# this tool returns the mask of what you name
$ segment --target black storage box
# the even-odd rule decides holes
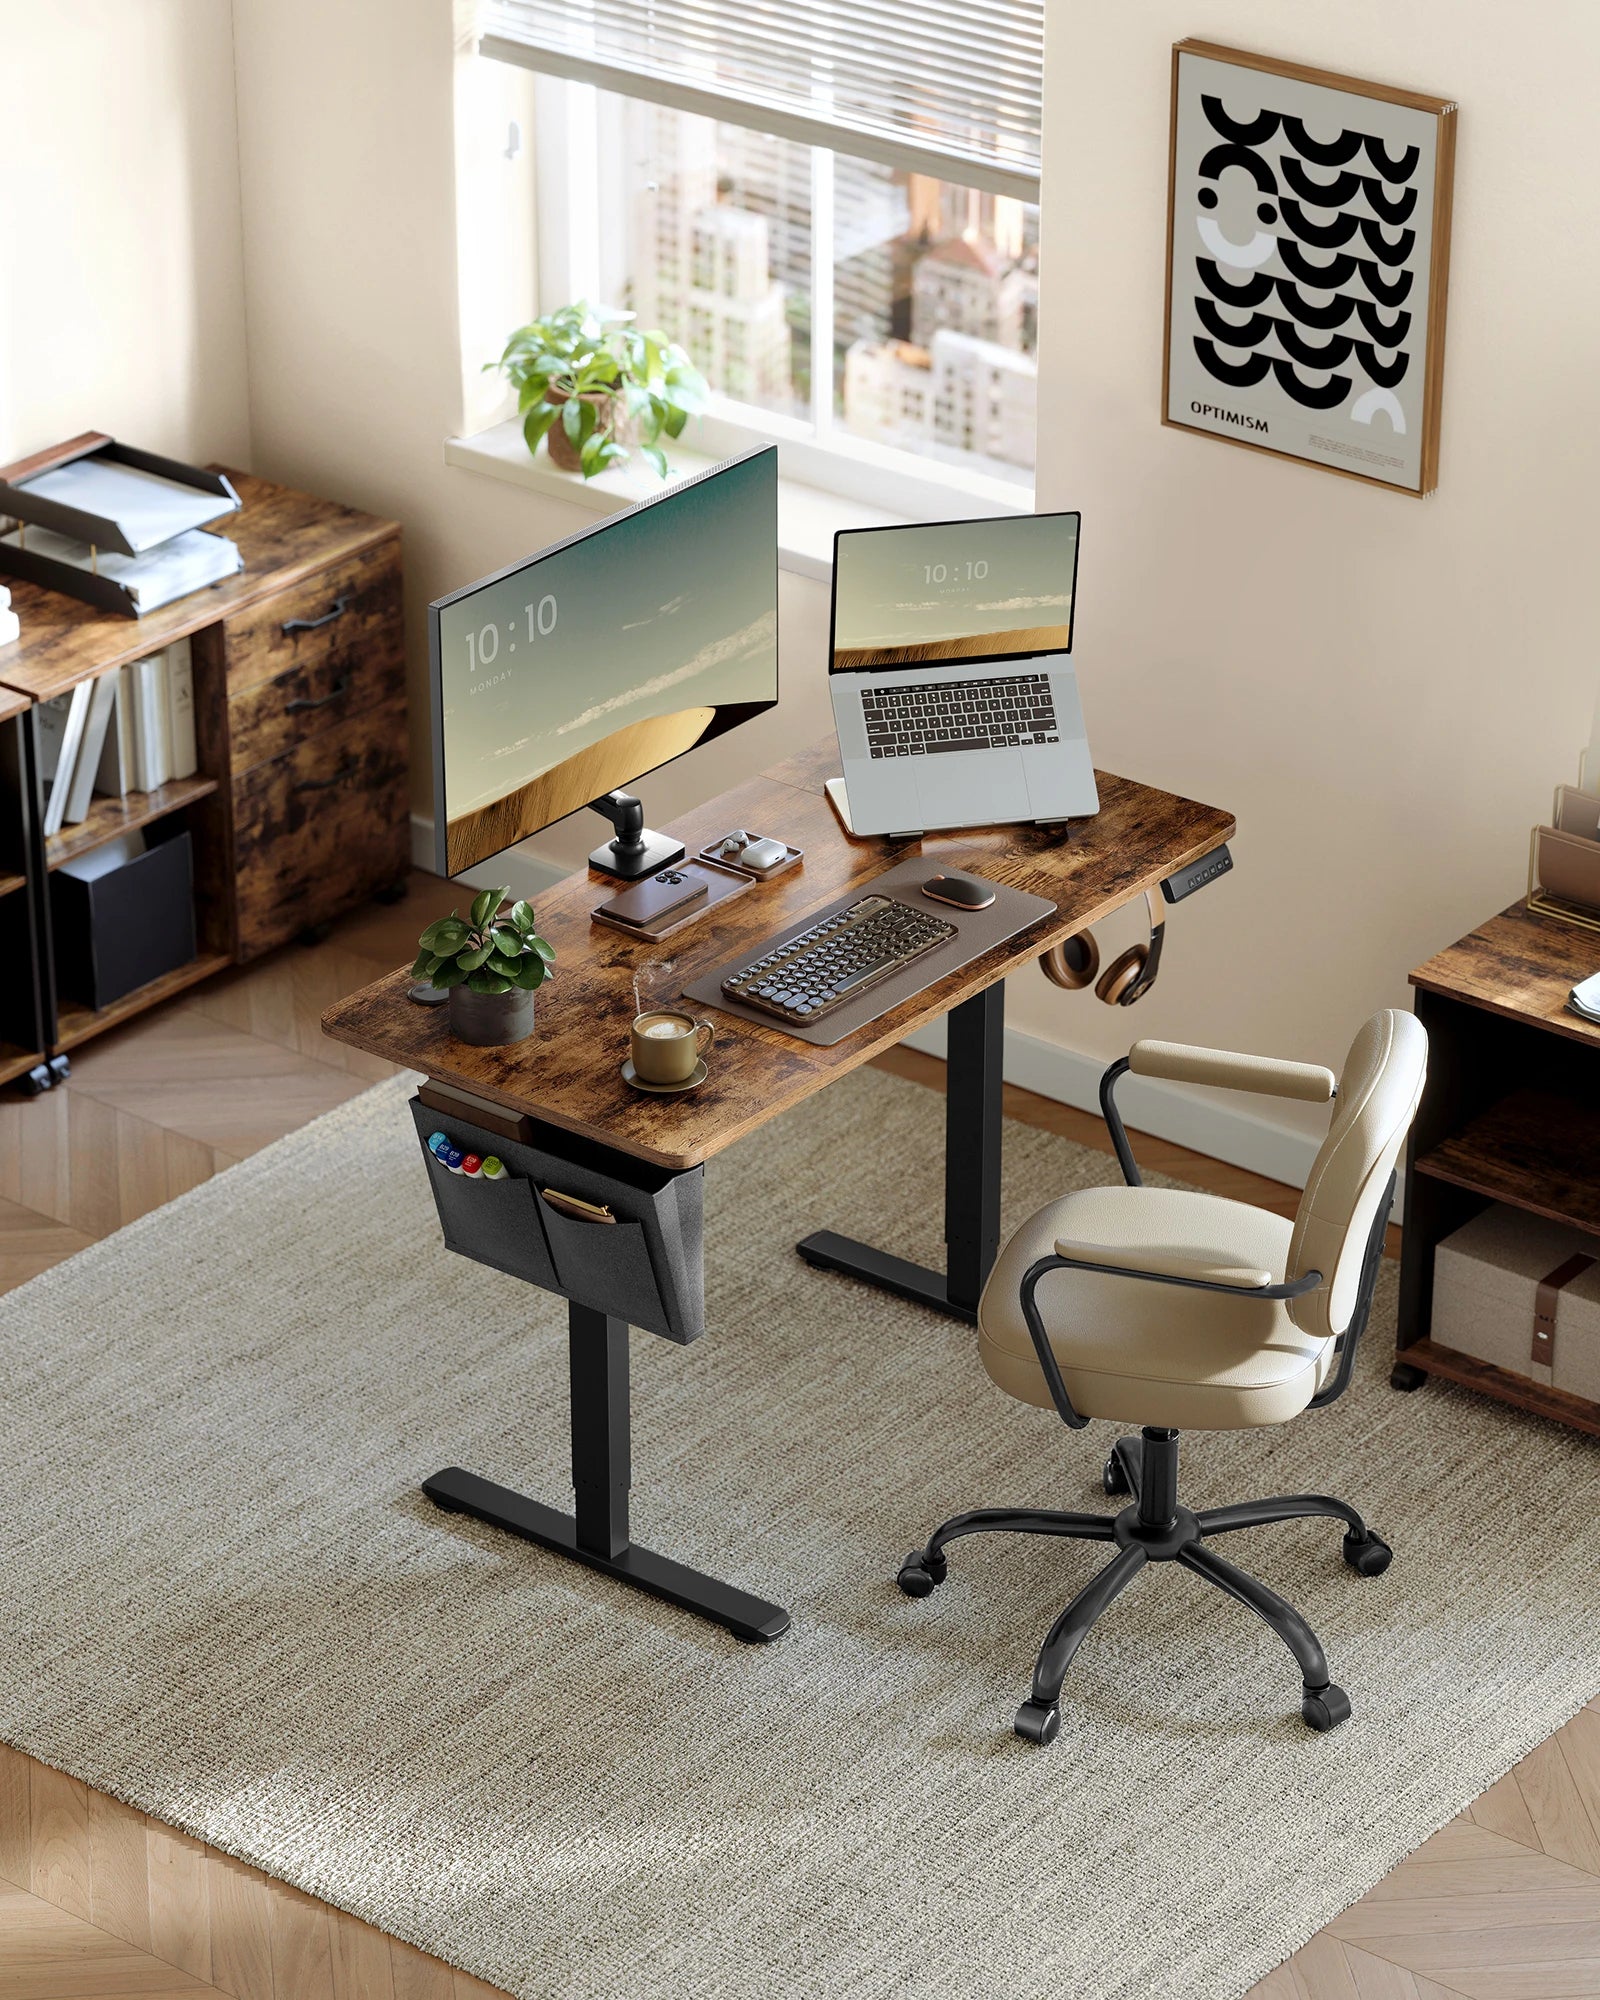
[[[411,1105],[447,1247],[511,1275],[679,1342],[691,1341],[704,1331],[703,1252],[703,1167],[677,1173],[540,1124],[530,1145],[502,1139],[461,1119],[433,1110],[414,1096]],[[465,1151],[497,1156],[509,1171],[507,1180],[487,1183],[454,1175],[426,1149],[427,1137],[438,1129]],[[580,1219],[544,1199],[546,1189],[607,1207],[616,1219],[609,1223]]]
[[[58,869],[50,875],[52,932],[59,993],[97,1010],[192,960],[196,954],[192,844],[188,829],[169,820],[147,829],[147,851],[92,881],[83,881]]]

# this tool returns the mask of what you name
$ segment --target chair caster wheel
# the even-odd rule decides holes
[[[927,1597],[947,1577],[946,1559],[941,1554],[929,1559],[921,1549],[911,1552],[901,1565],[896,1580],[902,1592],[913,1599]]]
[[[1104,1493],[1111,1499],[1131,1494],[1131,1487],[1121,1460],[1114,1451],[1108,1458],[1102,1471],[1102,1484]]]
[[[1351,1713],[1351,1705],[1347,1694],[1335,1684],[1330,1683],[1319,1690],[1307,1690],[1303,1698],[1301,1711],[1303,1719],[1310,1728],[1319,1733],[1326,1733],[1348,1719]]]
[[[1015,1733],[1020,1737],[1042,1747],[1051,1743],[1059,1732],[1061,1721],[1060,1707],[1057,1703],[1041,1703],[1030,1698],[1018,1709],[1014,1722]]]
[[[1411,1392],[1423,1386],[1429,1378],[1425,1371],[1409,1363],[1397,1362],[1391,1370],[1390,1378],[1390,1386],[1396,1390],[1404,1392]]]
[[[1365,1541],[1349,1533],[1345,1535],[1342,1546],[1344,1562],[1359,1574],[1366,1576],[1378,1576],[1388,1569],[1392,1558],[1392,1548],[1370,1529]]]

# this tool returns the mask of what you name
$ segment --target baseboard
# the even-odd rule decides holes
[[[512,848],[483,866],[465,871],[454,879],[475,890],[509,884],[514,897],[534,903],[572,870],[520,848]],[[434,822],[427,816],[411,814],[411,852],[413,867],[435,873]]]
[[[1239,1107],[1221,1092],[1201,1093],[1174,1084],[1129,1076],[1118,1087],[1117,1102],[1129,1127],[1289,1185],[1303,1187],[1320,1142],[1316,1138]],[[1098,1090],[1105,1060],[1007,1028],[1003,1060],[1005,1080],[1054,1101],[1099,1114]],[[943,1022],[916,1031],[906,1038],[907,1045],[941,1058],[946,1054]]]

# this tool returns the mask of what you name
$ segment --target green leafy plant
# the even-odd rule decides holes
[[[419,938],[419,952],[411,974],[445,990],[462,984],[479,993],[502,994],[514,988],[532,992],[553,975],[554,947],[536,934],[534,909],[524,900],[503,908],[511,892],[505,887],[481,892],[473,900],[467,920],[455,911],[429,925]]]
[[[670,473],[661,439],[677,440],[690,417],[704,409],[708,386],[684,350],[660,331],[640,331],[632,313],[599,308],[581,300],[535,320],[512,333],[498,361],[485,366],[503,373],[517,390],[524,437],[531,455],[545,439],[551,459],[590,478],[609,467],[627,463],[630,437],[663,479]]]

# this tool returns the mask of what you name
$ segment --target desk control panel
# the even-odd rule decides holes
[[[957,926],[891,897],[869,893],[758,957],[724,975],[721,990],[731,998],[786,1021],[807,1022],[818,1019],[957,934]]]

